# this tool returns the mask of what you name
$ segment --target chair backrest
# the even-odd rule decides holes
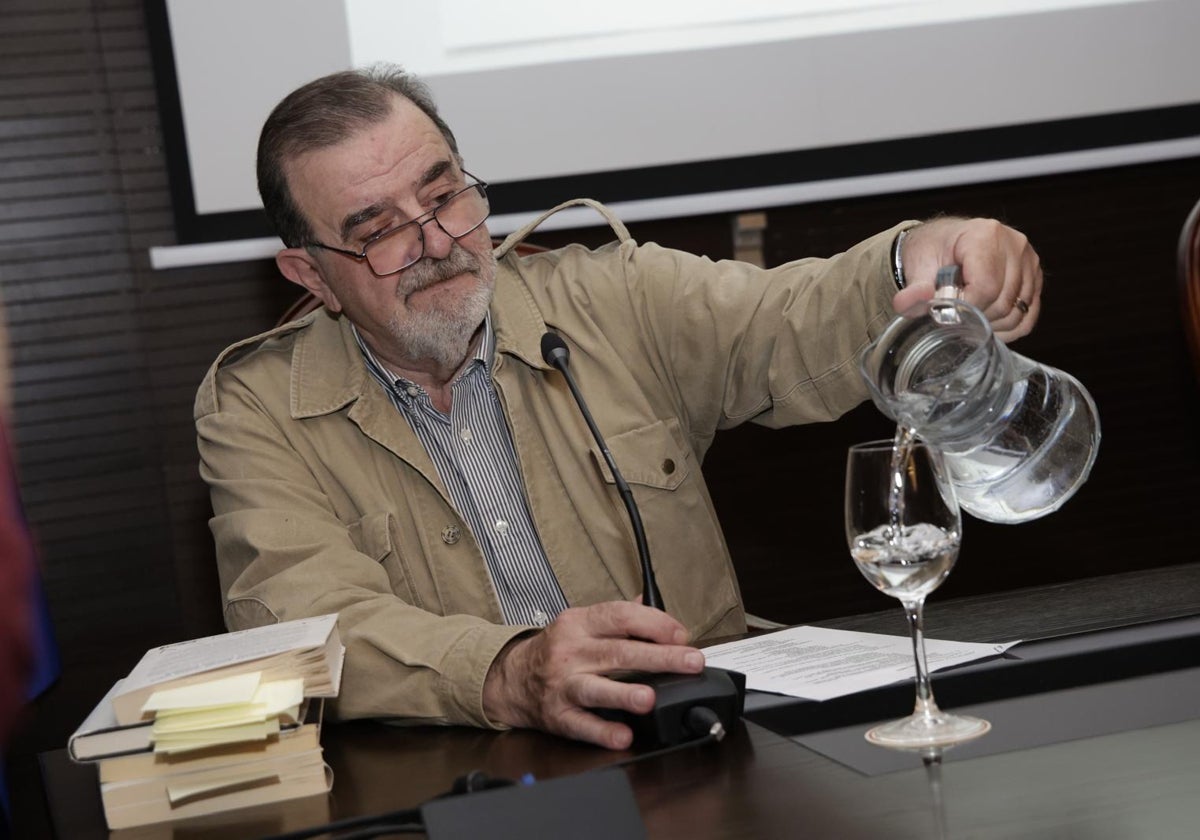
[[[1200,200],[1191,211],[1182,229],[1178,245],[1177,264],[1184,326],[1197,374],[1200,378]]]
[[[305,291],[294,303],[290,305],[276,322],[276,327],[302,317],[320,307],[321,303],[312,293]],[[517,255],[524,256],[545,251],[549,249],[527,242],[520,242],[512,249]],[[493,241],[494,246],[500,243]]]

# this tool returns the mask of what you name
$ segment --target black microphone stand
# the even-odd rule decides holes
[[[592,709],[600,717],[625,723],[633,730],[635,747],[669,746],[711,735],[721,739],[744,710],[745,676],[736,672],[706,667],[700,674],[638,673],[613,677],[622,681],[650,685],[655,691],[655,707],[646,715],[634,715],[620,710]],[[569,350],[560,336],[548,331],[540,340],[543,359],[561,372],[611,472],[630,519],[634,534],[643,581],[643,601],[645,605],[666,611],[654,574],[644,528],[635,500],[590,412],[569,368]]]
[[[543,335],[541,343],[544,360],[562,373],[573,396],[613,476],[614,481],[631,521],[643,579],[643,604],[665,611],[661,594],[654,573],[642,520],[631,490],[620,471],[600,431],[593,418],[569,368],[569,351],[559,335],[549,332]]]

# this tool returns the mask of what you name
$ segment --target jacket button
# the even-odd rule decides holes
[[[663,461],[661,468],[664,474],[669,475],[673,474],[676,468],[675,463],[673,459],[668,458]]]
[[[441,532],[441,537],[444,543],[448,545],[454,545],[461,539],[461,530],[456,525],[447,525]]]

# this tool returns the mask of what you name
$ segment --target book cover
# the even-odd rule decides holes
[[[118,680],[69,738],[67,747],[70,758],[80,764],[112,757],[151,751],[153,747],[152,734],[152,721],[142,721],[123,726],[118,723],[112,708],[111,698],[120,690],[123,680]]]

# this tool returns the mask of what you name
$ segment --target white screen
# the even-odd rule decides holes
[[[1200,102],[1200,3],[1195,0],[826,0],[690,0],[686,3],[609,0],[602,4],[540,0],[425,0],[167,0],[197,215],[258,209],[252,166],[258,129],[270,108],[289,90],[326,72],[386,60],[402,63],[429,82],[472,170],[494,183],[791,151]]]

